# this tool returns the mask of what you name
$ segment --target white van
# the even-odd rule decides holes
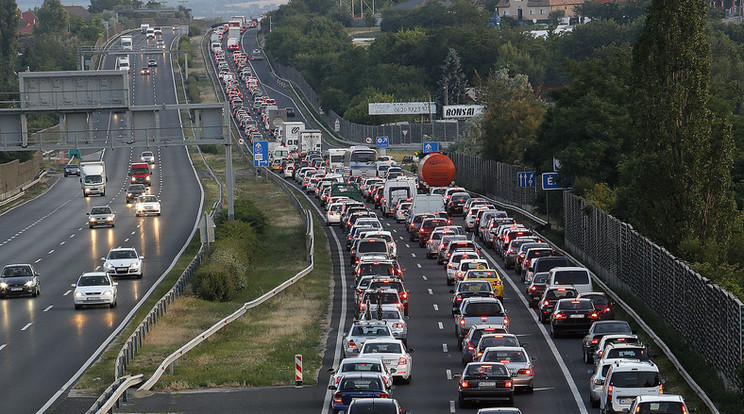
[[[553,286],[560,285],[567,286],[569,285],[574,287],[579,294],[585,293],[594,291],[590,272],[588,269],[581,267],[556,267],[549,271],[547,282],[547,286]]]
[[[412,208],[409,213],[409,217],[412,217],[417,214],[422,213],[426,213],[441,212],[445,211],[444,196],[437,194],[418,194],[414,196]]]
[[[133,50],[133,43],[132,36],[122,36],[120,39],[120,44],[123,50]]]
[[[633,362],[619,361],[610,366],[600,397],[600,412],[628,412],[636,397],[658,395],[663,394],[663,383],[657,366],[651,362]]]
[[[120,70],[129,71],[130,67],[130,63],[129,58],[128,56],[120,56],[118,57],[117,58],[117,69]]]

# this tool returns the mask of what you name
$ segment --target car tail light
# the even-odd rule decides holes
[[[385,392],[381,392],[380,394],[380,398],[388,398],[388,394]]]
[[[509,321],[508,317],[505,317],[503,321],[503,325],[507,326],[509,325]]]
[[[512,381],[505,381],[504,383],[504,387],[507,388],[512,388],[513,384]]]
[[[474,351],[475,349],[475,348],[472,342],[469,341],[467,345],[467,350],[470,351]]]
[[[448,266],[449,269],[453,269],[454,267],[454,263],[449,263]]]
[[[483,354],[483,353],[484,352],[480,351],[476,353],[476,358],[480,358]]]
[[[549,306],[549,302],[550,301],[546,300],[544,302],[543,300],[543,305],[545,306]]]
[[[465,325],[465,323],[466,323],[464,319],[460,319],[459,322],[460,325]]]
[[[499,280],[497,280],[493,283],[497,286],[499,286],[503,283]]]
[[[603,311],[603,313],[608,313],[612,310],[611,307],[607,306]]]
[[[460,382],[460,387],[465,388],[470,388],[472,384],[468,381],[463,380],[463,381]]]
[[[663,394],[664,390],[663,392],[663,384],[659,384],[659,394]]]
[[[455,298],[456,301],[458,302],[462,301],[462,297],[459,293]]]
[[[479,318],[483,321],[487,321],[488,320],[488,316],[484,315]]]
[[[596,378],[594,381],[594,385],[599,386],[603,385],[604,384],[604,380],[600,378]]]
[[[563,313],[558,313],[554,314],[554,319],[566,319],[567,315]]]
[[[462,278],[463,277],[463,273],[462,271],[458,271],[457,274],[458,278]]]
[[[524,369],[520,369],[518,372],[518,375],[532,375],[532,370],[528,368]]]
[[[400,295],[401,299],[405,300],[408,299],[408,295],[407,292],[402,292]]]
[[[399,357],[398,364],[399,365],[406,365],[407,363],[407,359],[404,357]]]
[[[342,396],[340,392],[338,392],[334,394],[334,397],[333,402],[336,404],[341,404],[343,403]]]
[[[608,401],[612,401],[613,387],[614,389],[613,385],[608,385],[608,393],[607,395]]]
[[[529,290],[533,292],[537,290],[536,286],[532,286],[529,288],[531,289]]]
[[[395,323],[394,322],[393,327],[401,329],[404,328],[405,325],[401,322],[397,322],[399,323]]]
[[[599,317],[599,316],[597,312],[593,312],[590,314],[590,318],[593,319],[598,319]]]
[[[598,344],[599,340],[595,338],[596,339],[592,339],[591,344],[595,345]]]

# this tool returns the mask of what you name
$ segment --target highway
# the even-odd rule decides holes
[[[200,211],[203,195],[186,150],[180,146],[151,148],[157,157],[150,193],[161,196],[163,211],[162,217],[135,218],[132,205],[126,205],[124,190],[128,183],[128,164],[137,160],[144,147],[135,142],[130,149],[105,149],[103,158],[106,163],[108,182],[105,197],[83,198],[77,177],[62,178],[43,195],[0,216],[0,265],[15,263],[31,263],[41,274],[41,296],[0,299],[0,365],[4,374],[0,377],[0,389],[4,389],[0,413],[29,413],[45,411],[61,395],[100,353],[131,316],[132,310],[171,264],[192,232]],[[135,247],[144,257],[144,278],[140,280],[118,279],[118,308],[98,307],[76,311],[73,306],[70,287],[81,273],[100,268],[109,249],[118,246]],[[153,55],[158,61],[158,70],[148,76],[139,75],[139,68],[146,65],[147,56],[136,52],[131,54],[130,93],[135,105],[176,103],[170,60],[165,52]],[[91,206],[109,204],[117,214],[115,228],[87,229],[85,213]],[[99,112],[93,115],[99,128],[116,130],[125,124],[122,115]],[[163,118],[163,126],[173,131],[181,127],[177,112],[169,111]],[[165,47],[170,48],[176,35],[169,29],[164,31]],[[134,50],[146,43],[143,35],[135,33]],[[107,56],[104,69],[114,69],[115,57]],[[120,134],[99,132],[108,140],[117,139]],[[99,152],[85,157],[92,159],[101,156]]]

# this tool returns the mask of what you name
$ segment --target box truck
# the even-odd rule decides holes
[[[290,152],[298,151],[299,147],[300,132],[304,130],[305,126],[303,122],[284,122],[281,129],[281,135],[283,144],[288,148]]]
[[[80,162],[80,180],[82,192],[84,197],[87,197],[93,194],[98,194],[105,197],[107,177],[105,165],[103,161]]]
[[[320,154],[322,150],[322,134],[320,130],[304,130],[300,132],[300,145],[299,152],[304,153],[308,153],[312,151],[315,151]]]

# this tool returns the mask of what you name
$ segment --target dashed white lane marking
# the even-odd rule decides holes
[[[455,402],[454,400],[450,400],[449,403],[449,411],[450,413],[454,413],[456,412],[455,407]]]
[[[434,311],[439,311],[438,305],[437,304],[433,304],[433,307]]]
[[[396,229],[392,229],[393,234],[394,233],[397,233],[397,230]]]
[[[94,271],[98,271],[101,267],[99,264],[94,270]]]
[[[423,280],[425,280],[425,281],[429,279],[424,275],[422,275]]]
[[[46,312],[50,310],[53,306],[54,305],[49,305],[48,307],[43,310],[43,312]]]
[[[35,264],[40,262],[42,259],[40,258],[35,261],[34,262]]]
[[[52,254],[55,250],[53,249],[49,251],[48,254]]]
[[[132,234],[130,235],[134,235],[137,233],[134,231],[130,233]]]
[[[446,343],[443,343],[442,346],[443,352],[446,353],[448,352],[448,348]]]
[[[129,238],[127,238],[123,241],[126,242],[130,241],[129,240]]]
[[[75,236],[75,234],[72,234],[68,237],[70,238],[74,238]]]
[[[449,369],[447,369],[446,372],[446,376],[448,380],[451,380],[452,378],[452,371]]]
[[[436,323],[438,324],[438,328],[441,330],[445,329],[444,328],[443,323],[441,322]]]
[[[406,243],[405,246],[408,248],[410,248],[410,245]]]
[[[83,228],[82,227],[77,230],[80,231],[83,229]]]
[[[388,222],[384,223],[389,227],[392,225]]]
[[[433,295],[433,293],[432,289],[428,288],[430,289],[427,289],[429,295]]]
[[[411,253],[411,256],[415,258],[416,256],[416,254],[415,253]]]
[[[70,294],[71,292],[71,290],[67,290],[63,295],[64,296],[66,296]]]
[[[67,242],[63,241],[59,243],[61,244],[59,245],[63,245]]]
[[[399,236],[400,240],[403,240],[404,239],[403,236]]]
[[[7,343],[3,343],[5,344],[0,345],[0,351],[6,347],[7,345]]]
[[[33,323],[28,322],[30,323],[28,323],[22,328],[20,329],[23,331],[27,330],[32,324]]]

